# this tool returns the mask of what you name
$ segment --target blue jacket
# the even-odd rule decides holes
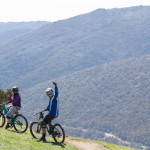
[[[59,110],[58,103],[58,89],[56,85],[55,90],[55,95],[54,96],[50,98],[48,108],[49,113],[55,117],[58,117]]]

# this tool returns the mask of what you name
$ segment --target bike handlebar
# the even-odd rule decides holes
[[[35,116],[45,111],[45,110],[42,111],[35,114],[33,115]]]

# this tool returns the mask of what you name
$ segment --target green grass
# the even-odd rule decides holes
[[[0,150],[35,150],[61,150],[65,149],[66,150],[79,150],[79,149],[65,142],[64,144],[56,144],[52,138],[51,137],[47,137],[47,139],[48,143],[39,142],[38,143],[36,139],[33,139],[29,131],[26,131],[28,132],[22,134],[20,133],[15,132],[15,130],[13,129],[5,130],[4,128],[0,128]],[[96,141],[92,141],[93,142],[100,143],[105,147],[109,148],[111,150],[135,150],[127,147],[112,144],[104,142]],[[89,143],[92,140],[87,140],[75,137],[69,137],[67,138],[72,139],[78,141],[89,141]]]
[[[78,141],[89,141],[90,143],[90,141],[94,142],[99,143],[105,147],[109,148],[111,150],[136,150],[131,148],[130,148],[119,145],[117,145],[113,144],[100,141],[97,141],[87,140],[75,137],[68,137],[71,139]]]
[[[110,148],[112,150],[136,150],[134,149],[133,149],[126,147],[118,145],[115,145],[110,143],[102,142],[97,142],[100,143],[104,146]]]
[[[21,134],[14,131],[14,129],[10,130],[5,130],[4,128],[0,128],[0,149],[3,150],[64,150],[62,149],[69,150],[79,150],[79,149],[65,142],[64,144],[60,144],[60,145],[55,143],[53,139],[51,137],[47,137],[47,139],[48,143],[38,142],[36,141],[38,140],[33,139],[31,135],[28,130],[26,133]]]

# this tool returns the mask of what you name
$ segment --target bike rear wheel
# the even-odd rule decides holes
[[[21,114],[17,114],[14,118],[14,128],[17,132],[22,133],[26,132],[26,131],[28,127],[28,122],[26,118],[22,115]]]
[[[3,113],[1,111],[0,114],[0,127],[3,127],[5,124],[5,117]]]
[[[30,132],[33,137],[33,138],[40,139],[42,135],[42,131],[41,124],[40,124],[37,122],[32,122],[30,126]]]
[[[65,140],[65,133],[63,127],[59,124],[54,124],[53,129],[53,131],[52,136],[55,142],[58,143],[63,143]]]

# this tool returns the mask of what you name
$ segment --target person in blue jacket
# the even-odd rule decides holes
[[[49,102],[48,107],[44,110],[47,111],[48,111],[48,113],[45,117],[41,123],[42,127],[42,137],[37,141],[41,141],[46,142],[46,137],[45,139],[46,135],[46,124],[48,124],[48,122],[51,126],[51,121],[56,118],[58,117],[59,110],[58,103],[58,90],[57,83],[55,82],[53,82],[53,84],[55,87],[55,95],[53,89],[51,88],[47,88],[46,90],[46,94],[49,98]]]

